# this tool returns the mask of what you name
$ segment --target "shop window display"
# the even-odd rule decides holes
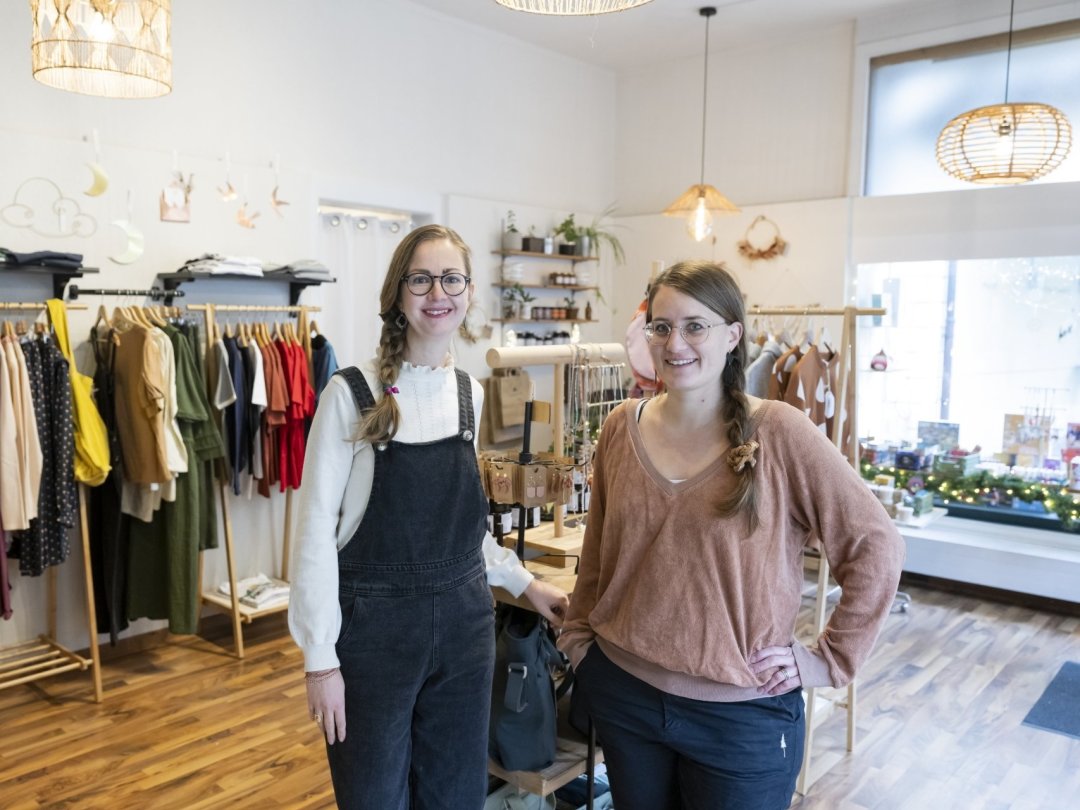
[[[864,440],[864,473],[884,468],[901,476],[900,486],[910,480],[934,490],[939,501],[1042,516],[1047,526],[1079,529],[1080,466],[1080,256],[867,264],[857,267],[858,304],[885,307],[888,315],[859,323],[859,431]]]

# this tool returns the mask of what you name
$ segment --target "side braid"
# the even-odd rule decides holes
[[[399,376],[405,354],[406,344],[405,333],[407,326],[398,325],[397,315],[391,313],[384,318],[376,360],[378,382],[384,390],[394,385]],[[358,439],[363,439],[374,445],[390,441],[396,433],[400,419],[400,411],[394,396],[385,393],[382,397],[362,420]]]
[[[724,397],[722,416],[726,425],[726,433],[731,448],[737,447],[750,439],[750,413],[749,402],[745,393],[745,380],[744,359],[746,352],[744,338],[738,347],[728,355],[722,378]],[[718,503],[719,513],[725,516],[746,510],[749,518],[751,532],[756,528],[757,520],[753,465],[745,464],[737,474],[736,487]]]

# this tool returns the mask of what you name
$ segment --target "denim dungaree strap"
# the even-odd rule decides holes
[[[486,579],[482,551],[488,505],[481,485],[473,440],[475,428],[471,377],[455,368],[458,399],[458,430],[447,438],[415,445],[392,440],[375,446],[372,490],[360,525],[337,556],[342,625],[336,646],[346,687],[347,738],[327,748],[339,807],[386,810],[432,810],[449,807],[480,808],[486,792],[486,740],[494,651],[492,598]],[[337,371],[348,384],[361,414],[374,406],[374,398],[362,373],[354,367]]]

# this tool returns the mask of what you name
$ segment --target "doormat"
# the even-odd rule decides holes
[[[1025,718],[1022,724],[1075,738],[1080,740],[1080,663],[1066,661]]]

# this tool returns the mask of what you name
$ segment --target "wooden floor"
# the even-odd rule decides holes
[[[186,637],[157,648],[113,660],[104,666],[105,703],[93,704],[87,676],[68,675],[0,692],[0,809],[33,808],[185,808],[311,808],[334,807],[323,745],[305,710],[301,657],[289,638],[282,617],[271,616],[245,627],[248,657],[240,663],[213,642],[228,642],[226,625],[207,621],[207,639]],[[1080,741],[1022,726],[1022,719],[1064,661],[1080,661],[1080,619],[921,588],[909,588],[915,602],[910,613],[891,616],[876,653],[860,679],[857,751],[837,764],[792,806],[801,810],[863,808],[928,810],[1080,807]],[[843,745],[843,715],[837,712],[819,731],[820,750]]]

